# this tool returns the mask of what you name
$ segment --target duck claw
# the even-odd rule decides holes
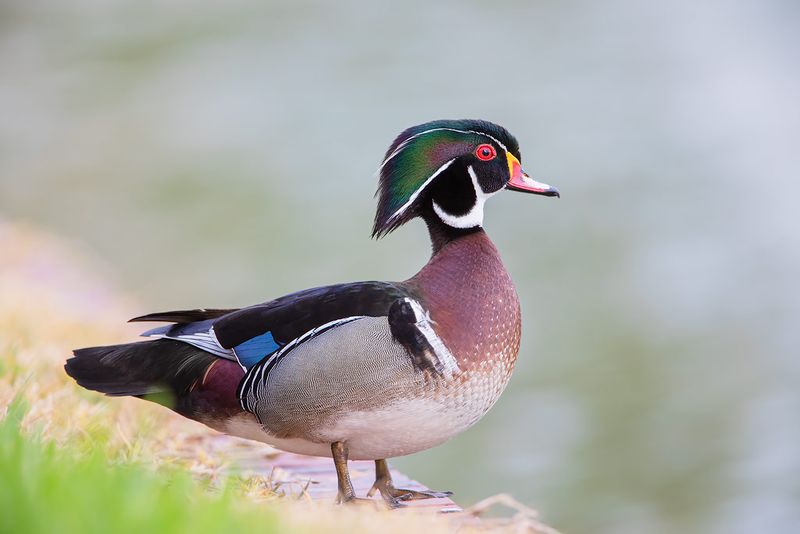
[[[402,502],[416,500],[435,498],[445,498],[450,496],[454,493],[450,491],[443,491],[445,492],[414,490],[394,487],[391,481],[377,480],[376,481],[366,495],[370,497],[374,495],[377,490],[380,493],[384,500],[388,502]]]

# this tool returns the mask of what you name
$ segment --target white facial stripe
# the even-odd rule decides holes
[[[402,142],[382,163],[379,168],[379,173],[387,163],[404,149],[406,148],[410,141],[422,135],[437,131],[450,131],[467,134],[475,134],[484,136],[490,139],[499,145],[504,151],[508,152],[506,146],[494,137],[486,133],[472,130],[462,130],[451,128],[442,127],[438,128],[434,128],[420,132],[411,136]]]
[[[448,213],[433,200],[433,208],[435,212],[444,223],[455,228],[470,228],[483,225],[483,208],[486,200],[498,192],[488,193],[488,194],[483,191],[478,181],[477,176],[472,166],[468,166],[468,172],[470,177],[476,194],[476,199],[475,203],[469,212],[460,216],[455,216]]]
[[[456,159],[451,159],[444,164],[425,181],[411,196],[408,201],[392,214],[387,221],[391,221],[397,217],[409,207],[416,199],[425,187],[437,176],[449,167]]]

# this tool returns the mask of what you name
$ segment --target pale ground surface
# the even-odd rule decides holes
[[[176,466],[187,469],[198,478],[217,482],[231,475],[241,477],[241,491],[248,498],[274,505],[279,501],[288,523],[299,529],[409,531],[436,532],[482,530],[504,530],[526,532],[555,532],[539,522],[536,512],[522,506],[507,496],[492,497],[465,511],[448,499],[421,501],[414,509],[388,513],[379,507],[332,507],[337,485],[331,460],[286,454],[263,445],[224,436],[152,404],[133,399],[109,399],[77,387],[62,371],[62,364],[72,348],[96,344],[115,343],[134,339],[139,328],[124,324],[121,319],[136,315],[136,305],[116,292],[102,266],[87,259],[76,245],[42,234],[32,228],[0,222],[0,417],[14,397],[21,396],[29,408],[22,427],[27,432],[38,431],[44,438],[86,452],[95,449],[100,435],[110,463],[139,462],[155,466]],[[373,481],[372,462],[352,462],[351,470],[357,493],[364,495]],[[477,519],[484,510],[495,503],[507,505],[514,513],[509,519]],[[397,485],[419,489],[425,487],[395,471]]]

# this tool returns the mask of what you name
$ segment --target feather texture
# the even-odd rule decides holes
[[[181,310],[165,312],[158,312],[132,318],[127,322],[170,322],[183,324],[216,318],[235,311],[237,309],[196,309],[194,310]]]
[[[373,228],[373,237],[380,237],[390,232],[419,214],[419,200],[424,194],[425,190],[459,158],[469,154],[482,143],[493,141],[519,158],[519,147],[513,136],[500,126],[485,121],[473,120],[441,120],[426,123],[407,129],[398,136],[389,148],[379,170],[378,205]]]

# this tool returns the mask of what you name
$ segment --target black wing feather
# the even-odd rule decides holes
[[[284,344],[319,326],[335,320],[358,315],[378,317],[387,315],[392,304],[399,299],[410,295],[409,290],[401,285],[387,282],[370,281],[332,285],[310,289],[287,295],[266,303],[249,307],[227,314],[214,321],[214,330],[218,341],[225,348],[232,348],[269,330],[276,342]]]
[[[238,310],[237,309],[208,309],[180,310],[164,312],[158,312],[132,318],[127,322],[170,322],[184,324],[211,319],[214,319]]]
[[[446,354],[437,354],[437,348],[431,344],[431,339],[428,338],[420,327],[426,324],[430,327],[432,323],[422,310],[421,304],[416,303],[419,307],[416,312],[411,300],[404,298],[394,302],[388,311],[388,321],[393,339],[405,348],[415,367],[421,371],[427,371],[440,376],[444,376],[449,373],[440,357]],[[439,338],[440,348],[450,354]],[[439,337],[433,331],[429,330],[429,335]]]
[[[145,335],[165,335],[174,338],[203,331],[208,332],[212,326],[217,342],[225,349],[231,349],[270,331],[273,340],[282,346],[327,323],[354,316],[388,317],[393,337],[407,349],[417,368],[438,370],[435,352],[417,327],[414,311],[408,306],[409,299],[418,300],[411,289],[400,283],[368,281],[332,285],[309,289],[287,295],[268,302],[240,309],[227,310],[216,309],[185,310],[150,314],[134,318],[130,321],[160,321],[177,323],[147,331]]]

